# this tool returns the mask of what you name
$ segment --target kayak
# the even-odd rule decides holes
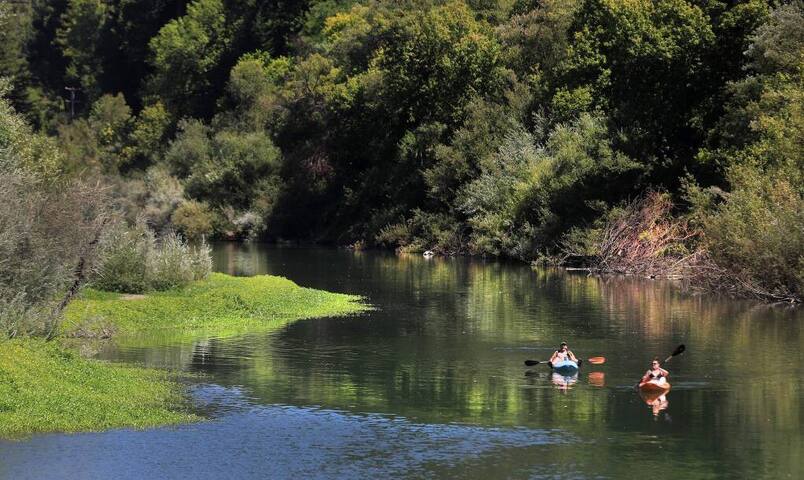
[[[666,380],[662,381],[657,381],[653,379],[648,381],[639,383],[638,387],[641,392],[648,394],[664,394],[670,390],[671,386]]]
[[[559,373],[566,374],[572,374],[578,371],[578,365],[576,362],[569,360],[565,360],[563,361],[559,361],[552,364],[553,370]]]

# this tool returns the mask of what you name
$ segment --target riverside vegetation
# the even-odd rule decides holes
[[[804,7],[801,1],[427,0],[305,0],[278,8],[273,2],[206,0],[34,0],[0,3],[0,243],[0,327],[4,336],[17,339],[2,348],[37,349],[23,337],[58,338],[76,306],[123,315],[122,330],[137,328],[137,308],[162,308],[173,290],[175,301],[203,292],[196,282],[229,282],[218,277],[202,280],[209,268],[205,247],[191,248],[171,230],[194,242],[209,238],[289,239],[509,257],[526,261],[582,258],[601,270],[687,278],[699,287],[774,301],[800,300],[804,289],[804,116],[801,111],[804,59]],[[147,294],[150,300],[126,300],[91,291],[71,308],[88,282],[107,289]],[[77,322],[73,334],[94,334],[90,324]],[[113,330],[114,319],[94,319],[89,323]]]
[[[634,273],[645,263],[673,265],[695,252],[696,268],[683,272],[699,286],[776,301],[801,299],[804,282],[802,103],[804,8],[801,1],[595,0],[305,0],[291,3],[209,0],[35,0],[3,4],[0,76],[10,77],[9,100],[63,152],[61,170],[66,177],[95,175],[114,187],[112,198],[132,220],[141,215],[157,230],[169,227],[189,237],[285,239],[510,257],[525,260],[586,258],[597,266],[608,265],[604,232],[620,222],[633,201],[660,191],[671,206],[662,229],[639,232],[627,246],[654,257],[635,261]],[[649,234],[681,222],[690,232],[658,249]]]
[[[82,358],[75,349],[56,341],[48,342],[39,339],[23,338],[0,341],[0,436],[10,436],[51,431],[80,431],[122,427],[141,428],[199,420],[196,415],[189,413],[189,405],[173,375],[155,370],[116,365]],[[212,273],[210,278],[135,299],[121,298],[121,294],[88,289],[68,307],[62,331],[66,337],[97,337],[112,330],[117,335],[147,331],[169,332],[176,339],[190,339],[205,335],[221,336],[234,332],[271,330],[298,319],[351,314],[368,308],[357,297],[302,288],[283,278],[265,276],[238,278]]]
[[[302,288],[285,279],[274,277],[237,278],[211,273],[210,251],[204,242],[191,247],[178,235],[168,232],[158,237],[143,221],[128,223],[102,183],[64,175],[61,152],[51,139],[33,132],[5,99],[0,99],[0,192],[5,200],[0,207],[0,376],[0,436],[8,437],[48,431],[80,431],[129,426],[141,428],[196,420],[173,374],[85,359],[65,341],[65,337],[105,337],[146,330],[170,330],[186,339],[190,330],[216,336],[237,329],[272,329],[297,319],[351,313],[367,308],[355,297]],[[136,300],[102,289],[139,295]]]
[[[28,338],[0,341],[0,436],[15,436],[37,432],[95,430],[119,427],[143,428],[199,420],[190,410],[188,403],[173,375],[156,370],[124,366],[82,358],[76,350],[60,343]],[[63,330],[66,336],[96,337],[101,327],[118,335],[146,331],[170,332],[177,339],[198,338],[199,334],[219,336],[234,332],[271,330],[298,319],[351,314],[368,308],[357,297],[302,288],[283,278],[265,276],[238,278],[213,273],[210,278],[134,300],[122,299],[120,294],[89,289],[68,307]]]

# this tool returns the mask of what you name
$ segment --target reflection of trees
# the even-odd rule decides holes
[[[801,450],[801,311],[772,308],[753,308],[746,303],[687,295],[669,283],[622,277],[606,278],[469,259],[435,259],[428,261],[418,256],[398,257],[384,253],[287,249],[272,250],[270,254],[256,246],[241,248],[216,249],[216,265],[233,273],[245,273],[243,265],[256,264],[253,273],[281,274],[304,286],[365,295],[381,309],[364,317],[298,322],[277,334],[256,334],[177,348],[144,350],[151,361],[211,373],[219,384],[244,386],[258,401],[399,414],[424,422],[463,422],[502,425],[558,426],[580,434],[606,434],[614,424],[627,435],[659,427],[633,391],[616,388],[636,380],[654,355],[665,356],[679,343],[687,343],[689,352],[669,365],[674,390],[668,395],[673,421],[660,425],[665,435],[685,438],[674,446],[674,453],[693,464],[707,451],[745,471],[756,471],[757,466],[776,461],[779,471],[802,472],[796,452]],[[582,356],[607,355],[606,388],[590,387],[585,371],[566,395],[557,395],[545,369],[525,378],[521,364],[525,357],[542,358],[563,338]],[[518,351],[515,347],[536,347],[542,349]],[[634,452],[649,457],[653,451]]]

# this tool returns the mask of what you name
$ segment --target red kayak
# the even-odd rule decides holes
[[[653,395],[660,394],[664,394],[670,390],[671,386],[666,380],[660,381],[655,380],[657,379],[652,379],[645,382],[640,382],[638,386],[639,390],[644,393]]]

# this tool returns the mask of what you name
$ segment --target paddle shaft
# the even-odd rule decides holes
[[[581,359],[577,362],[579,366],[585,361],[591,364],[602,364],[606,361],[605,357],[591,357],[585,360]],[[525,366],[532,366],[540,364],[546,364],[550,363],[549,361],[539,360],[525,360]]]

